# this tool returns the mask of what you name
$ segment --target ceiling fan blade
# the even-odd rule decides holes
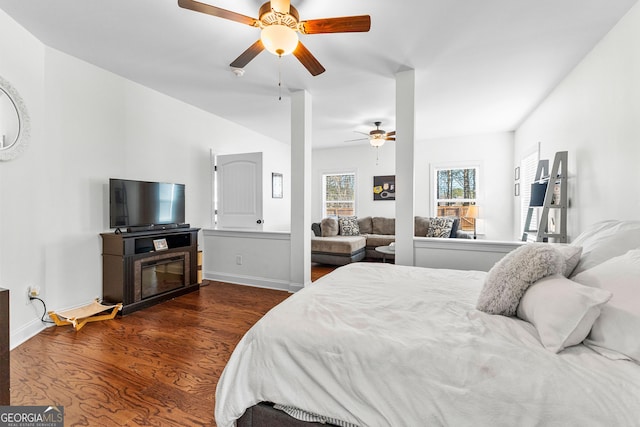
[[[316,76],[323,73],[325,69],[319,62],[301,42],[298,42],[297,48],[293,51],[293,55],[302,63],[313,76]]]
[[[394,136],[396,135],[396,131],[392,131],[390,132],[389,132],[385,135],[390,136]]]
[[[253,59],[260,53],[264,50],[264,46],[261,40],[259,39],[246,50],[235,60],[230,64],[230,67],[237,68],[243,68]]]
[[[359,138],[357,139],[347,140],[343,142],[349,142],[362,141],[370,139],[368,138]]]
[[[394,137],[386,137],[385,140],[390,141],[394,141],[397,139]]]
[[[230,20],[251,26],[257,26],[259,22],[255,19],[241,14],[196,1],[192,0],[178,0],[178,5],[183,8]]]
[[[355,16],[332,18],[319,19],[303,21],[299,25],[301,33],[308,34],[335,33],[354,32],[367,32],[370,30],[371,20],[369,15],[362,15],[360,16]]]
[[[271,8],[277,12],[284,14],[288,14],[290,11],[290,0],[271,0],[270,5],[271,3]]]

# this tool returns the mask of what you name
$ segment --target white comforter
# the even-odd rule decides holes
[[[609,360],[581,345],[570,348],[556,355],[543,348],[532,325],[517,319],[485,314],[473,309],[486,273],[428,269],[369,263],[358,263],[342,267],[289,298],[271,311],[251,329],[239,343],[221,377],[217,388],[215,416],[219,427],[232,426],[248,407],[262,401],[270,401],[365,426],[640,426],[640,366],[632,362]]]

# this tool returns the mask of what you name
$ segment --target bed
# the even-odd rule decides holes
[[[640,345],[637,332],[640,326],[640,279],[640,222],[611,221],[593,226],[566,252],[549,248],[553,245],[523,245],[530,250],[561,257],[563,264],[542,259],[537,268],[546,269],[542,277],[530,278],[518,296],[517,312],[510,315],[491,314],[486,305],[478,310],[491,282],[505,287],[505,264],[514,263],[519,281],[535,256],[514,251],[489,272],[446,270],[361,262],[341,267],[295,294],[270,311],[240,340],[217,385],[215,416],[218,426],[261,425],[262,413],[274,425],[305,425],[300,419],[347,426],[398,426],[402,425],[465,426],[611,425],[636,427],[640,421]],[[617,348],[619,336],[609,341],[607,320],[620,329],[620,306],[626,314],[623,330],[631,330]],[[263,402],[276,403],[275,409]],[[500,296],[510,293],[502,289]]]

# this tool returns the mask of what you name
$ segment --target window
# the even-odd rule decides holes
[[[454,216],[460,218],[460,229],[467,231],[474,231],[476,218],[466,217],[470,206],[476,205],[477,201],[477,187],[478,167],[467,167],[465,168],[435,168],[435,216]]]
[[[334,216],[350,216],[355,215],[355,173],[336,173],[332,174],[323,174],[323,217]]]
[[[521,174],[520,197],[520,229],[524,232],[525,225],[531,196],[531,185],[535,180],[539,158],[539,152],[537,149],[522,159],[520,165]],[[538,222],[537,218],[538,214],[538,209],[533,209],[531,223],[535,229]]]

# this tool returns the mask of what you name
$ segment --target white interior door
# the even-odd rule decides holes
[[[216,160],[217,221],[217,227],[232,228],[242,228],[261,229],[263,224],[262,153],[245,153],[230,155],[217,155]]]

